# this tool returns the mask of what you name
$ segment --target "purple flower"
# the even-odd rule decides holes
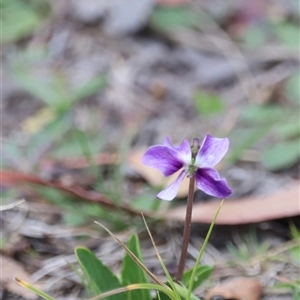
[[[218,172],[213,167],[220,162],[228,150],[229,146],[229,140],[226,138],[214,138],[209,135],[206,135],[201,146],[194,146],[191,149],[188,139],[185,139],[180,146],[173,146],[168,137],[164,140],[164,145],[151,146],[145,153],[141,161],[146,165],[153,167],[161,171],[165,176],[169,176],[182,169],[182,170],[177,179],[166,188],[159,193],[157,197],[164,200],[171,200],[175,198],[181,183],[185,176],[195,176],[196,184],[199,189],[212,196],[220,198],[225,198],[231,195],[231,189],[229,188],[225,179],[220,177]],[[199,145],[199,141],[195,138],[194,143],[195,145],[195,141]]]

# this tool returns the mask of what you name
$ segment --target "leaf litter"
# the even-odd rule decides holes
[[[138,150],[130,150],[126,163],[136,176],[124,172],[125,182],[132,187],[126,190],[124,196],[130,199],[134,193],[144,193],[146,184],[140,177],[155,188],[162,184],[161,175],[143,167],[138,161],[143,147],[162,142],[165,136],[170,136],[174,144],[186,137],[202,137],[207,131],[217,136],[231,133],[239,143],[248,126],[236,112],[242,111],[248,102],[263,106],[274,105],[296,111],[293,102],[299,96],[295,88],[289,93],[291,83],[285,84],[299,64],[298,51],[288,42],[282,46],[284,25],[277,32],[281,43],[273,34],[271,44],[268,36],[259,48],[235,42],[246,27],[256,23],[255,15],[240,15],[245,19],[240,22],[235,13],[246,8],[232,4],[213,5],[207,1],[203,3],[203,11],[197,6],[191,6],[193,12],[200,12],[202,17],[212,16],[218,23],[207,22],[191,23],[191,19],[178,19],[178,13],[182,6],[188,6],[184,13],[187,17],[191,10],[187,1],[140,1],[140,13],[131,18],[130,6],[122,9],[113,0],[109,6],[100,0],[83,9],[75,0],[70,7],[65,0],[61,5],[64,9],[56,9],[57,4],[53,4],[54,18],[42,30],[38,30],[24,42],[27,46],[38,43],[49,50],[49,55],[31,66],[46,83],[48,74],[59,69],[73,87],[105,73],[110,84],[103,89],[83,97],[84,101],[80,101],[69,108],[74,118],[71,122],[84,131],[93,131],[102,138],[106,138],[107,149],[98,149],[94,161],[101,170],[106,166],[119,165],[119,158],[110,153],[122,153],[114,150],[119,148],[125,130],[133,130],[130,147]],[[64,139],[60,136],[54,137],[46,151],[41,149],[33,168],[31,161],[25,162],[27,174],[19,174],[19,164],[30,158],[16,153],[23,153],[31,133],[22,131],[21,124],[35,115],[41,107],[36,94],[34,98],[9,79],[5,77],[4,136],[6,142],[15,138],[22,151],[10,153],[16,163],[12,166],[5,160],[6,168],[14,170],[14,179],[3,176],[3,184],[5,192],[10,190],[9,185],[17,188],[20,197],[26,196],[28,210],[25,214],[21,205],[4,212],[0,219],[4,224],[5,242],[4,249],[16,248],[12,253],[34,274],[33,278],[47,281],[45,287],[64,297],[70,290],[74,300],[80,295],[81,288],[78,279],[66,265],[66,261],[74,262],[73,247],[79,243],[76,232],[90,237],[86,242],[109,265],[117,269],[123,253],[93,228],[86,226],[68,231],[61,222],[65,212],[56,209],[40,210],[45,201],[44,197],[33,192],[30,185],[19,184],[31,181],[67,191],[90,201],[96,201],[114,208],[119,207],[108,197],[94,190],[93,176],[86,176],[84,172],[89,168],[90,162],[86,157],[71,156],[68,152],[60,159],[51,154],[52,149],[60,146]],[[278,142],[273,135],[256,134],[256,143],[251,135],[245,143],[237,144],[241,149],[231,166],[220,166],[220,171],[229,179],[234,191],[233,199],[228,199],[218,220],[222,224],[228,224],[216,228],[217,236],[213,237],[203,258],[203,264],[217,264],[217,269],[213,276],[214,283],[236,276],[256,277],[268,287],[273,286],[278,277],[294,279],[298,272],[293,263],[289,263],[288,248],[281,255],[287,255],[284,262],[276,256],[253,265],[241,262],[233,268],[226,264],[229,258],[224,240],[233,240],[239,245],[237,236],[246,234],[240,224],[254,223],[262,238],[271,249],[285,243],[289,236],[288,222],[296,222],[299,211],[297,207],[298,168],[296,164],[299,158],[296,154],[289,168],[284,162],[278,168],[277,174],[266,170],[260,163],[260,156],[266,146],[271,147]],[[164,262],[170,270],[174,269],[177,260],[181,229],[181,221],[169,220],[158,225],[151,224],[151,231],[160,242],[158,246]],[[296,13],[287,5],[268,3],[268,7],[274,15],[259,11],[257,15],[281,26],[281,18],[292,21]],[[197,222],[209,222],[209,214],[216,203],[197,192],[194,215]],[[211,94],[220,95],[218,113],[210,114],[215,108],[207,106],[198,108],[198,113],[192,99],[199,93]],[[195,225],[195,230],[191,240],[187,265],[192,267],[196,251],[200,248],[206,225]],[[158,272],[158,264],[146,238],[141,242],[146,266]],[[165,26],[167,19],[174,24],[181,22],[182,30],[166,32],[153,25],[151,15],[159,10],[159,22]],[[176,220],[181,220],[185,209],[162,206],[164,216],[171,217],[176,212]],[[263,299],[284,299],[282,295],[268,292]],[[10,218],[22,221],[23,226],[8,227]],[[122,209],[130,214],[139,214],[139,210],[133,210],[127,204]],[[9,70],[8,47],[5,51],[4,65]],[[268,166],[276,160],[276,152],[273,158],[268,155]],[[22,50],[18,42],[12,42],[18,51]],[[43,131],[43,121],[34,126]],[[186,190],[184,184],[180,196],[185,198]],[[121,238],[125,241],[128,233],[125,229]],[[162,10],[160,6],[169,7],[173,12]],[[258,92],[262,93],[260,98],[253,97]],[[238,50],[243,56],[234,55]],[[235,128],[245,130],[236,133]],[[33,232],[34,224],[39,228]],[[32,257],[32,252],[37,254],[36,258]],[[68,91],[69,87],[60,90]],[[291,189],[283,190],[290,185]]]

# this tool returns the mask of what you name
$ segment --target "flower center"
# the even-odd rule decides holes
[[[188,167],[188,176],[191,177],[193,176],[198,167],[195,164],[196,157],[200,147],[199,140],[195,138],[194,137],[193,144],[191,147],[192,156],[191,159],[191,163]]]

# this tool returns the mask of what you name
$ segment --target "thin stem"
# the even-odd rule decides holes
[[[193,284],[195,279],[196,272],[203,254],[206,247],[209,239],[211,235],[213,229],[217,218],[223,204],[224,200],[223,199],[220,203],[220,204],[212,222],[210,226],[207,234],[204,241],[199,253],[191,275],[190,280],[188,287],[187,300],[190,300],[193,288]]]
[[[186,217],[185,221],[183,237],[182,248],[180,259],[177,272],[176,279],[177,282],[181,281],[185,265],[186,258],[190,235],[192,212],[194,196],[195,179],[193,175],[190,179],[189,185],[189,189],[187,202]]]

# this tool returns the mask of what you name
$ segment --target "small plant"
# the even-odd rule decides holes
[[[159,261],[167,278],[167,282],[163,282],[150,271],[144,264],[137,234],[132,235],[127,246],[121,241],[108,229],[103,225],[96,222],[120,244],[126,252],[123,261],[120,277],[117,276],[94,255],[89,249],[82,247],[76,247],[75,252],[77,260],[86,280],[87,292],[94,296],[89,300],[104,299],[119,300],[123,299],[134,300],[153,300],[151,291],[156,291],[155,299],[164,300],[179,300],[183,299],[190,300],[200,300],[193,292],[213,271],[213,267],[199,265],[200,261],[207,244],[223,201],[221,202],[201,248],[194,267],[190,270],[184,271],[190,232],[195,182],[197,187],[210,195],[222,198],[227,197],[232,193],[225,179],[221,178],[214,167],[223,157],[229,148],[229,140],[216,138],[207,135],[200,147],[199,139],[194,139],[192,147],[186,138],[179,147],[174,147],[167,137],[164,145],[151,146],[144,155],[142,160],[145,164],[159,169],[166,176],[171,175],[183,168],[177,179],[169,186],[158,194],[159,199],[170,200],[175,198],[181,182],[186,175],[190,180],[185,227],[184,228],[182,249],[176,279],[171,277],[157,249],[153,238],[144,218],[144,222]],[[26,283],[21,280],[15,279],[22,285],[30,289],[44,299],[53,300],[52,297]]]
[[[137,300],[153,300],[151,290],[156,291],[156,299],[170,299],[174,300],[185,299],[198,300],[200,299],[191,293],[188,298],[189,290],[193,291],[207,279],[214,269],[212,266],[197,265],[192,269],[187,271],[183,274],[182,283],[178,283],[172,279],[165,266],[158,252],[157,253],[158,257],[168,279],[168,282],[163,282],[158,278],[144,265],[139,240],[137,235],[133,234],[126,245],[104,226],[98,223],[103,228],[126,250],[122,263],[122,270],[119,278],[106,266],[88,249],[84,247],[76,247],[75,254],[85,280],[88,294],[93,296],[89,300],[104,299],[111,300],[122,300],[126,299]],[[18,283],[34,292],[44,299],[49,300],[54,300],[54,298],[20,279],[15,279]],[[151,233],[150,235],[152,242],[153,240]]]
[[[227,248],[229,252],[234,258],[239,260],[242,261],[247,261],[256,256],[259,255],[266,253],[269,247],[268,242],[260,242],[258,239],[257,234],[254,228],[253,228],[251,229],[250,229],[248,234],[246,234],[244,238],[242,238],[239,244],[235,245],[231,242],[227,244]]]

